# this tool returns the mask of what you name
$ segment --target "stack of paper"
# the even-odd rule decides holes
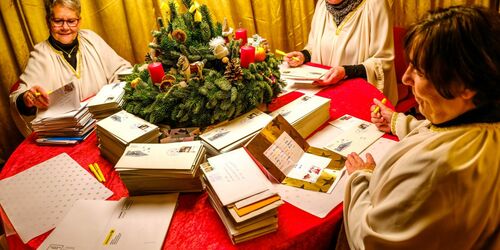
[[[330,99],[314,95],[304,95],[270,114],[273,118],[278,115],[282,115],[299,133],[304,138],[305,138],[315,131],[319,127],[324,123],[330,119]]]
[[[183,142],[160,144],[149,144],[131,143],[126,149],[120,160],[116,163],[115,168],[131,194],[136,195],[152,194],[172,192],[193,192],[202,191],[203,188],[200,177],[200,164],[206,160],[205,153],[205,149],[200,141],[191,141],[187,142]]]
[[[277,209],[283,202],[280,197],[273,189],[272,184],[261,171],[245,150],[243,147],[238,149],[209,158],[207,163],[202,164],[203,179],[207,186],[207,190],[211,204],[215,208],[225,227],[233,243],[239,243],[245,241],[276,231],[278,226]]]
[[[178,192],[173,194],[163,195],[132,197],[127,197],[117,201],[106,201],[80,200],[76,202],[68,213],[55,229],[47,238],[38,249],[114,249],[129,250],[161,249],[173,215],[177,204]]]
[[[70,83],[58,89],[53,91],[49,94],[50,104],[48,109],[38,111],[36,118],[30,123],[38,138],[35,140],[39,144],[74,144],[88,137],[95,127],[95,121],[92,116],[87,107],[87,103],[80,103],[78,94],[73,83]]]
[[[217,125],[212,129],[201,134],[200,137],[207,148],[208,153],[211,155],[216,155],[222,153],[227,152],[243,145],[250,139],[272,119],[272,117],[265,113],[257,109],[255,109],[230,121]]]
[[[157,126],[146,121],[123,110],[97,122],[97,134],[99,138],[99,147],[102,155],[108,159],[111,163],[116,163],[122,155],[126,147],[131,143],[158,143],[160,133]]]
[[[95,119],[102,119],[107,117],[121,110],[124,101],[123,99],[125,82],[118,83],[108,84],[102,87],[95,97],[93,97],[90,101],[88,105],[89,110],[92,114]]]
[[[321,80],[329,70],[316,67],[306,65],[302,65],[299,67],[294,67],[296,68],[289,67],[281,70],[281,79],[288,83],[297,84],[311,84],[315,81]]]

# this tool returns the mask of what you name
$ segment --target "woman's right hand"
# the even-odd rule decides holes
[[[25,104],[25,106],[29,108],[34,107],[41,109],[45,109],[48,108],[49,104],[49,97],[47,92],[41,87],[37,85],[31,88],[23,94],[23,100]]]
[[[287,63],[292,67],[297,67],[303,64],[305,60],[303,53],[297,51],[293,51],[293,52],[288,53],[284,58]]]
[[[373,100],[375,104],[371,106],[371,122],[375,124],[379,130],[387,133],[391,133],[391,121],[394,111],[389,108],[386,106],[380,101],[374,98]],[[374,111],[378,105],[379,109],[376,113]]]

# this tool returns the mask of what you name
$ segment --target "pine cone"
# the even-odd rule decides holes
[[[242,79],[243,77],[243,73],[240,65],[240,61],[239,58],[233,58],[227,65],[224,74],[225,78],[231,81],[237,81]]]

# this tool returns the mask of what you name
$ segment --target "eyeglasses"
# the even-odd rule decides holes
[[[63,20],[65,19],[53,19],[55,18],[51,19],[51,23],[52,23],[54,27],[62,27],[64,24],[65,23],[70,27],[76,27],[78,24],[80,19],[79,18],[73,19]]]

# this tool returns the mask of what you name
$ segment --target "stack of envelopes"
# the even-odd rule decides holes
[[[181,142],[161,144],[153,144],[131,143],[126,149],[124,153],[115,166],[116,170],[132,195],[138,195],[155,194],[171,192],[196,192],[204,190],[200,177],[200,164],[206,160],[205,149],[200,141],[189,141],[187,142]]]
[[[274,191],[271,183],[248,154],[244,148],[238,149],[209,158],[207,163],[202,164],[201,168],[203,172],[203,180],[206,184],[210,202],[220,217],[233,243],[239,243],[276,231],[278,227],[278,207],[283,204],[280,196]]]
[[[97,122],[97,135],[99,139],[99,146],[101,154],[114,164],[119,160],[126,148],[130,143],[158,143],[160,133],[159,132],[159,127],[146,121],[123,110]]]
[[[119,82],[105,85],[101,89],[89,102],[88,106],[89,110],[92,114],[95,119],[102,119],[107,117],[121,110],[124,102],[123,98],[125,82]]]
[[[280,114],[296,129],[303,138],[307,137],[323,124],[329,120],[330,116],[330,99],[314,95],[305,95],[300,97],[286,105],[274,111],[270,114],[273,118]]]

